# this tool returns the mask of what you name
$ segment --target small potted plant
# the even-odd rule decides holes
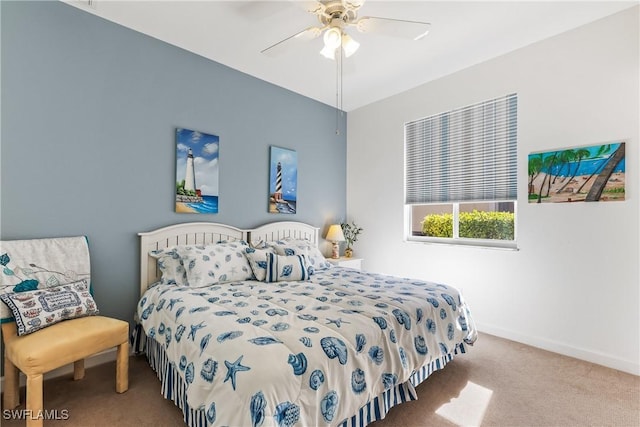
[[[363,228],[356,226],[355,222],[349,223],[345,222],[340,224],[343,232],[346,243],[345,253],[345,257],[352,258],[353,252],[352,245],[356,242],[359,234],[363,232]]]

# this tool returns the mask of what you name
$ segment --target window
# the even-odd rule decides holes
[[[517,183],[517,94],[505,96],[410,122],[405,124],[405,202],[407,239],[412,240],[501,247],[515,247]]]

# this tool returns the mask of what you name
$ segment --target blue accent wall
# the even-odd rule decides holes
[[[344,218],[346,206],[346,114],[340,118],[340,134],[336,136],[336,111],[330,107],[59,2],[1,1],[1,55],[0,236],[2,240],[81,235],[88,236],[92,261],[92,280],[98,305],[102,314],[131,321],[139,294],[139,245],[137,233],[180,222],[201,221],[222,222],[246,229],[279,219],[309,222],[325,230],[331,222]],[[175,127],[184,127],[220,136],[219,213],[210,215],[175,214]],[[298,158],[298,199],[296,215],[268,214],[269,168],[269,149],[271,145],[296,150]]]

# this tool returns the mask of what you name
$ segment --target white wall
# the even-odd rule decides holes
[[[364,258],[364,269],[448,283],[462,289],[480,330],[486,332],[640,375],[639,195],[639,24],[640,6],[499,57],[349,113],[347,142],[347,217],[365,228],[355,247],[356,256]],[[518,92],[518,147],[519,188],[517,220],[518,251],[485,249],[403,242],[403,123],[509,93]],[[626,140],[626,201],[565,204],[527,204],[527,157],[530,152],[621,140]]]

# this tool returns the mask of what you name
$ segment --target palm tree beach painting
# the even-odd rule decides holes
[[[598,201],[618,201],[625,200],[625,142],[618,142],[528,154],[528,199],[530,203],[544,203]]]
[[[297,152],[293,150],[272,146],[270,153],[270,182],[269,213],[276,213],[295,214],[297,202]]]
[[[219,140],[218,136],[187,129],[176,128],[176,195],[175,204],[177,213],[218,213],[218,204],[219,184],[218,180],[219,170]]]

